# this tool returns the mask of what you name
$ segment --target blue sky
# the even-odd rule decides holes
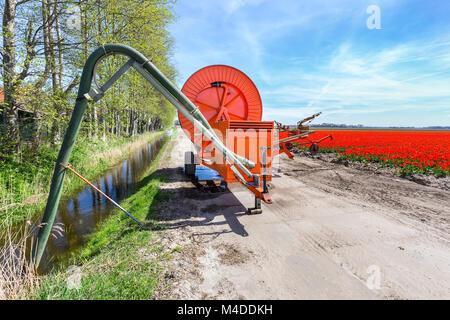
[[[179,19],[169,27],[175,42],[173,61],[179,72],[177,82],[180,87],[192,73],[205,66],[215,64],[227,64],[242,70],[254,81],[263,99],[263,120],[276,120],[289,124],[315,112],[324,112],[314,123],[328,122],[380,126],[450,126],[450,1],[420,1],[410,0],[372,1],[320,0],[314,1],[250,0],[213,1],[209,0],[179,0],[175,7]],[[378,5],[381,15],[381,29],[369,29],[365,23],[371,14],[366,13],[368,5]]]

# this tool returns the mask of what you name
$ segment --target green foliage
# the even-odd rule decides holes
[[[0,162],[0,209],[8,207],[8,209],[0,210],[0,219],[8,215],[14,223],[22,221],[42,210],[50,184],[59,147],[46,144],[41,147],[37,153],[23,152],[29,156],[21,160],[11,157]],[[162,132],[155,133],[147,133],[142,136],[131,138],[117,138],[113,136],[105,141],[101,139],[89,140],[85,137],[81,137],[75,146],[71,156],[71,164],[84,176],[91,179],[102,173],[128,155],[128,152],[123,152],[121,157],[105,159],[96,157],[112,149],[119,149],[136,140],[150,141],[164,133]],[[63,188],[63,194],[70,194],[82,186],[83,182],[68,175]],[[37,200],[27,204],[27,199],[38,194],[42,194]],[[98,161],[92,161],[95,157]]]
[[[173,81],[176,73],[169,60],[171,52],[172,41],[166,27],[174,20],[172,1],[143,1],[125,0],[121,1],[111,0],[89,0],[81,2],[81,10],[84,23],[82,27],[84,31],[73,36],[82,42],[86,41],[84,34],[88,34],[89,38],[86,49],[72,56],[73,64],[81,68],[87,57],[87,53],[106,43],[120,43],[128,45],[140,51],[154,63],[167,77]],[[116,133],[124,129],[130,136],[136,128],[150,122],[155,128],[166,127],[172,123],[176,110],[146,81],[136,71],[132,69],[118,80],[101,101],[96,104],[99,111],[99,116],[106,119],[108,130]],[[108,79],[127,61],[127,57],[113,56],[103,60],[102,64],[98,67],[96,80],[100,86]],[[92,121],[92,112],[90,120],[85,121],[84,130],[95,130],[95,125]]]
[[[167,30],[169,25],[174,19],[173,0],[144,1],[124,0],[86,0],[82,1],[64,0],[58,2],[44,1],[21,1],[14,18],[15,29],[10,32],[17,45],[13,54],[17,64],[7,72],[3,70],[3,86],[5,86],[6,73],[13,77],[8,92],[14,92],[13,97],[0,106],[0,111],[6,115],[18,105],[26,110],[27,131],[31,128],[31,134],[23,132],[24,115],[12,114],[13,119],[5,129],[0,124],[1,136],[13,135],[14,139],[0,139],[0,152],[14,150],[18,158],[26,156],[26,144],[32,143],[34,152],[48,141],[54,144],[60,143],[72,111],[76,96],[76,90],[82,69],[90,53],[105,43],[121,43],[134,47],[148,57],[169,79],[174,80],[176,72],[170,61],[173,40]],[[90,104],[83,120],[82,134],[90,138],[103,137],[113,134],[117,136],[131,136],[148,131],[164,128],[170,125],[175,115],[175,109],[141,76],[131,69],[128,73],[121,77],[99,102]],[[93,86],[101,86],[120,68],[127,58],[120,56],[113,56],[106,59],[98,66],[97,73]],[[66,22],[74,19],[79,23],[79,27]],[[74,8],[79,8],[79,13],[74,15]],[[0,153],[0,159],[5,157]],[[3,28],[0,32],[5,35]]]
[[[18,39],[17,52],[13,52],[18,63],[9,70],[9,75],[17,82],[9,81],[7,92],[14,92],[14,97],[2,105],[1,111],[8,115],[8,127],[1,129],[15,139],[0,140],[0,220],[6,215],[13,217],[12,223],[22,221],[43,209],[60,143],[73,109],[79,76],[89,54],[98,47],[106,43],[123,43],[135,48],[149,58],[169,79],[174,80],[176,72],[170,61],[172,40],[167,30],[174,18],[172,0],[144,1],[126,0],[85,0],[81,1],[65,0],[54,2],[44,1],[20,1],[17,16],[13,17],[16,27],[9,38]],[[125,75],[121,77],[99,102],[89,104],[83,122],[79,137],[71,157],[71,163],[81,174],[90,179],[107,169],[113,162],[99,159],[92,161],[94,155],[130,141],[129,138],[147,131],[154,131],[171,126],[176,110],[144,79],[131,68]],[[134,235],[134,225],[123,225],[120,212],[115,219],[94,237],[77,259],[101,258],[100,248],[112,246],[113,256],[116,261],[114,267],[102,273],[103,269],[90,273],[84,280],[84,289],[77,293],[64,291],[60,285],[65,280],[56,276],[48,282],[50,286],[40,292],[40,298],[53,297],[53,290],[56,286],[57,297],[107,298],[114,297],[134,298],[151,296],[157,270],[153,262],[143,261],[137,263],[133,245],[117,248],[106,240],[117,239],[118,245],[123,241],[131,244],[151,238],[149,232]],[[93,87],[103,85],[128,59],[120,56],[110,56],[99,63]],[[159,180],[155,178],[143,189],[147,200],[135,199],[131,206],[145,219],[149,204],[158,193],[157,184]],[[69,18],[68,8],[75,5],[81,9],[81,29],[70,28],[63,22]],[[24,117],[13,112],[18,104],[26,109],[27,119],[32,125],[32,133],[26,136],[19,130]],[[62,194],[70,194],[83,184],[67,175]],[[36,201],[28,201],[30,196],[43,195]],[[150,278],[138,279],[140,273],[150,274]],[[26,71],[23,79],[17,80],[22,71]],[[131,231],[130,235],[121,234],[124,229]],[[2,150],[15,150],[11,154]],[[33,40],[26,36],[35,35]]]
[[[161,275],[161,269],[160,262],[170,257],[164,252],[162,247],[155,244],[149,232],[126,234],[112,246],[105,248],[103,252],[90,261],[82,270],[82,281],[79,289],[69,289],[66,282],[67,274],[62,270],[58,273],[47,277],[38,291],[33,298],[39,299],[149,299],[153,297],[155,288]],[[149,247],[143,248],[144,243]]]

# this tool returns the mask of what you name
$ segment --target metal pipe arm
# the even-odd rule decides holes
[[[56,163],[51,183],[50,191],[47,202],[42,221],[42,226],[39,231],[35,247],[33,250],[33,259],[38,267],[52,229],[61,195],[62,188],[66,170],[62,167],[67,165],[82,123],[83,117],[86,110],[90,90],[95,72],[96,65],[107,56],[115,54],[121,54],[127,56],[135,61],[133,66],[139,71],[139,67],[151,76],[147,80],[151,78],[164,89],[162,93],[174,104],[176,108],[189,117],[192,121],[201,131],[225,156],[227,161],[231,161],[248,176],[258,180],[247,168],[252,168],[255,166],[254,162],[235,154],[227,148],[220,140],[212,129],[208,122],[194,104],[142,54],[136,50],[128,46],[120,44],[108,44],[96,49],[88,58],[83,69],[75,105]],[[63,166],[57,165],[61,163]]]

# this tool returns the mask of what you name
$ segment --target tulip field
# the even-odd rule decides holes
[[[378,130],[318,130],[309,138],[316,140],[331,133],[333,136],[333,140],[326,140],[320,143],[320,147],[322,151],[328,151],[337,152],[338,158],[350,161],[357,161],[365,163],[367,165],[375,163],[383,167],[391,167],[397,170],[401,174],[405,175],[414,173],[433,174],[440,176],[450,175],[450,131],[400,131]]]

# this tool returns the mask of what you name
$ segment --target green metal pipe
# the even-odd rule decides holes
[[[194,104],[142,54],[134,49],[128,46],[120,44],[108,44],[98,48],[89,56],[83,69],[76,101],[75,105],[56,163],[52,179],[50,191],[42,221],[42,226],[39,231],[35,247],[33,251],[33,258],[36,265],[38,266],[40,262],[53,227],[54,220],[56,215],[61,194],[65,173],[64,168],[57,164],[67,165],[80,128],[87,105],[87,99],[85,95],[90,91],[96,64],[103,58],[112,54],[121,54],[133,59],[143,68],[147,71],[174,97],[189,111],[190,115],[202,124],[211,134],[215,136],[215,134],[208,122]],[[232,154],[238,162],[250,168],[254,168],[254,162],[233,153],[227,149],[227,154]],[[181,106],[176,105],[177,109]]]
[[[106,55],[106,50],[99,48],[90,55],[83,69],[76,101],[73,113],[66,131],[64,138],[55,166],[54,173],[52,178],[50,191],[40,229],[37,238],[36,245],[33,251],[33,256],[36,266],[38,266],[43,254],[49,237],[51,233],[61,195],[62,188],[65,175],[65,169],[57,164],[61,163],[67,166],[74,145],[78,134],[87,105],[87,99],[83,96],[90,91],[94,67],[97,61],[101,58]]]

